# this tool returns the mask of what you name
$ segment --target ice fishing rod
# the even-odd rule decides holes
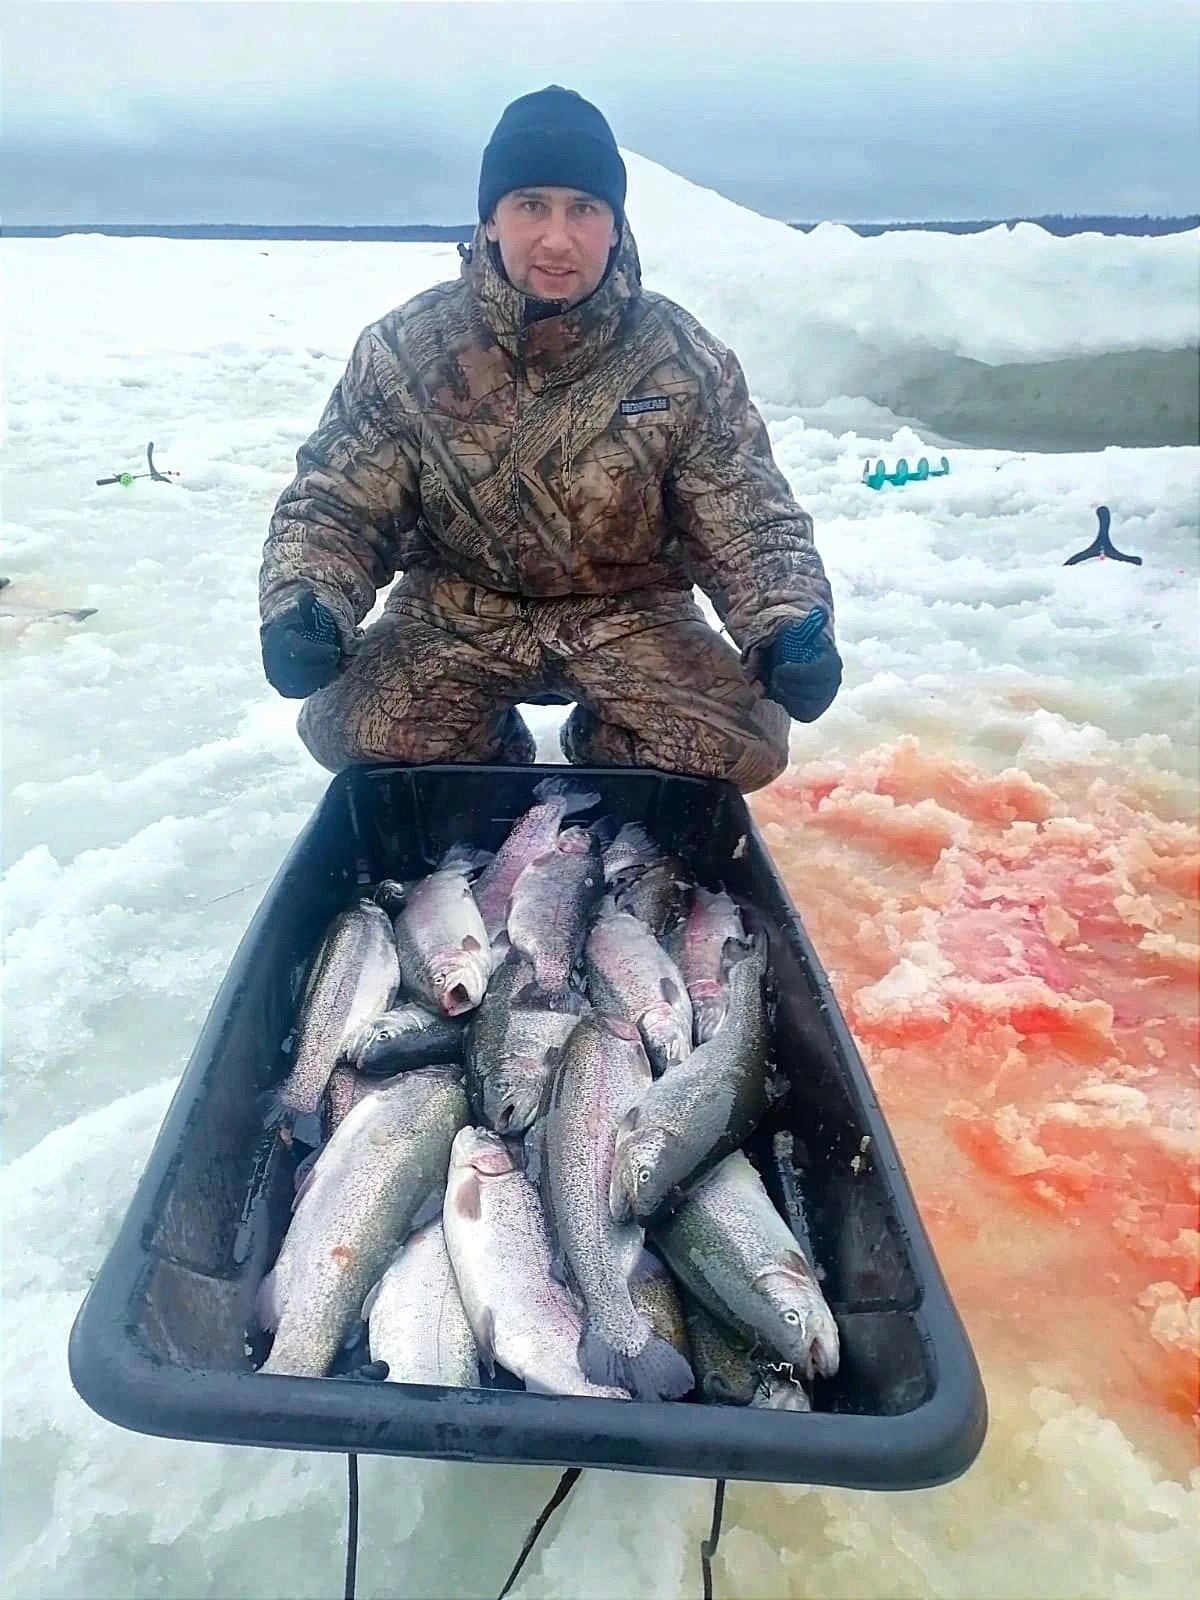
[[[95,480],[97,486],[117,484],[128,488],[136,479],[148,478],[154,481],[170,483],[182,475],[177,471],[162,472],[155,467],[153,457],[154,445],[151,440],[146,449],[147,462],[149,470],[144,473],[136,473],[123,472]]]

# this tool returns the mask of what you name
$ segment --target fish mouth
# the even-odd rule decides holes
[[[648,1043],[655,1054],[666,1064],[674,1065],[683,1060],[690,1051],[690,1039],[686,1041],[672,1019],[670,1023],[662,1022],[645,1026],[647,1019],[643,1018]]]
[[[500,1177],[516,1169],[512,1155],[498,1135],[487,1129],[475,1127],[464,1127],[457,1135],[452,1148],[452,1164],[470,1167],[482,1177]]]
[[[585,855],[589,853],[591,846],[591,838],[587,831],[579,828],[569,828],[559,835],[555,848],[559,853],[567,855]]]
[[[476,1003],[467,986],[460,982],[447,987],[440,996],[441,1009],[447,1017],[457,1017],[474,1008]]]
[[[469,968],[465,970],[459,965],[435,974],[434,982],[440,1011],[445,1017],[456,1018],[475,1009],[480,1003],[484,987],[477,979],[477,975]]]
[[[497,1132],[504,1136],[518,1135],[527,1132],[536,1119],[540,1105],[540,1094],[514,1090],[509,1092],[497,1106],[494,1117],[494,1126]]]

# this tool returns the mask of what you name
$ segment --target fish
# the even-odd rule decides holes
[[[475,1116],[496,1131],[506,1135],[524,1134],[539,1114],[559,1049],[564,1045],[586,1003],[582,995],[572,991],[563,1001],[571,1008],[558,1011],[518,1006],[513,996],[533,982],[533,968],[519,952],[510,949],[502,959],[477,1010],[471,1018],[466,1051],[468,1093]]]
[[[670,1344],[691,1364],[691,1351],[684,1310],[675,1282],[666,1266],[651,1250],[643,1249],[629,1280],[630,1295],[635,1308],[650,1321],[656,1333]]]
[[[409,1236],[363,1303],[361,1315],[368,1328],[371,1360],[386,1362],[388,1381],[478,1388],[480,1379],[477,1349],[447,1251],[440,1212],[432,1222]]]
[[[664,937],[682,915],[693,881],[682,860],[676,856],[664,856],[624,882],[618,882],[614,889],[614,897],[618,909],[636,916],[648,926],[658,938]]]
[[[606,884],[611,888],[628,874],[645,869],[664,855],[661,849],[641,824],[628,822],[620,828],[612,839],[603,847],[603,865]]]
[[[552,1272],[552,1240],[538,1187],[518,1168],[513,1155],[501,1137],[482,1127],[463,1127],[451,1148],[443,1212],[444,1238],[483,1368],[491,1375],[497,1363],[523,1381],[527,1389],[552,1394],[628,1399],[628,1392],[619,1386],[590,1384],[580,1368],[578,1356],[582,1317],[574,1298]]]
[[[813,1411],[812,1400],[806,1389],[792,1373],[790,1366],[785,1366],[778,1371],[769,1367],[763,1371],[753,1397],[749,1403],[752,1408],[806,1412]]]
[[[703,1307],[689,1297],[685,1302],[683,1313],[697,1379],[697,1393],[709,1403],[802,1411],[812,1410],[808,1394],[785,1363],[773,1362],[769,1356],[758,1357],[751,1346],[727,1329]]]
[[[765,944],[732,969],[728,1015],[715,1036],[658,1079],[629,1111],[617,1133],[610,1195],[612,1214],[617,1221],[662,1219],[713,1165],[744,1142],[782,1088],[773,1066],[772,1043],[762,983],[766,968]]]
[[[348,1042],[370,1020],[388,1009],[400,984],[400,971],[390,919],[377,905],[365,900],[334,917],[309,974],[295,1030],[295,1054],[290,1073],[270,1096],[265,1126],[278,1127],[285,1142],[294,1139],[315,1149],[323,1139],[321,1110],[326,1088]]]
[[[525,956],[534,969],[533,983],[520,998],[525,1005],[547,1009],[564,1009],[571,976],[581,955],[590,916],[604,889],[603,860],[598,838],[591,830],[575,826],[562,830],[551,850],[533,859],[524,867],[513,888],[507,922],[507,935],[512,947]]]
[[[533,791],[536,802],[514,824],[500,848],[474,884],[474,892],[490,941],[495,942],[505,930],[512,890],[524,867],[535,858],[554,848],[564,817],[599,804],[601,796],[595,791],[573,789],[569,780],[562,777],[550,777],[541,781]]]
[[[644,1234],[641,1226],[615,1223],[608,1201],[616,1128],[652,1082],[650,1066],[636,1028],[622,1018],[591,1013],[579,1021],[566,1045],[552,1082],[545,1122],[541,1178],[550,1220],[560,1251],[559,1270],[577,1286],[586,1306],[579,1351],[580,1366],[592,1382],[618,1385],[645,1399],[677,1398],[692,1389],[692,1372],[686,1360],[655,1332],[650,1320],[633,1307],[628,1280],[641,1252]]]
[[[840,1357],[839,1331],[814,1271],[770,1199],[755,1168],[741,1150],[731,1153],[693,1190],[670,1219],[652,1231],[652,1242],[686,1292],[743,1342],[765,1348],[804,1381],[836,1374]]]
[[[436,869],[407,890],[394,923],[401,977],[406,990],[449,1018],[462,1015],[479,1005],[492,970],[492,954],[487,932],[473,895],[469,876],[478,863],[479,855],[452,846]]]
[[[693,1026],[692,1005],[683,979],[673,961],[646,925],[628,913],[601,914],[586,938],[585,955],[588,994],[595,1008],[625,1017],[639,1029],[652,1066],[659,1074],[691,1053]]]
[[[454,1136],[467,1120],[468,1109],[459,1069],[432,1067],[405,1073],[379,1084],[355,1104],[329,1138],[296,1194],[294,1213],[275,1264],[260,1286],[257,1303],[259,1325],[275,1337],[262,1371],[269,1374],[324,1376],[359,1314],[365,1298],[431,1199],[440,1193]]]
[[[466,1026],[465,1018],[444,1016],[416,1002],[404,1002],[367,1023],[345,1046],[345,1054],[359,1072],[370,1075],[389,1076],[401,1071],[423,1066],[459,1062],[463,1056]]]
[[[705,1043],[714,1036],[728,1009],[728,971],[732,962],[749,948],[739,908],[726,892],[713,893],[699,884],[694,890],[683,918],[671,937],[669,948],[684,981],[692,1006],[695,1024],[695,1044]]]

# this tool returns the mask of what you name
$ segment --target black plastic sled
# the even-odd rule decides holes
[[[582,1467],[889,1490],[930,1486],[955,1478],[973,1462],[986,1434],[986,1401],[975,1359],[932,1252],[885,1121],[823,970],[739,793],[726,784],[625,769],[442,766],[358,768],[334,778],[255,914],[213,1004],[121,1229],[77,1316],[68,1348],[72,1381],[83,1399],[103,1417],[130,1429],[175,1438],[295,1449]],[[791,1087],[748,1146],[776,1202],[801,1238],[806,1228],[842,1338],[840,1371],[814,1386],[812,1413],[684,1401],[658,1404],[536,1394],[508,1386],[460,1389],[361,1380],[259,1375],[249,1354],[256,1288],[277,1254],[289,1214],[297,1152],[263,1134],[261,1097],[287,1073],[286,1043],[307,966],[331,918],[366,884],[430,871],[453,842],[495,850],[543,777],[566,771],[599,792],[614,822],[640,821],[711,888],[723,883],[765,929],[778,992],[776,1053]]]

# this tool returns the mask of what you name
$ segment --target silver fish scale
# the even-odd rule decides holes
[[[291,1113],[317,1114],[331,1075],[345,1047],[370,1020],[388,1009],[399,985],[400,973],[390,919],[379,907],[363,901],[358,906],[337,916],[322,946],[307,984],[296,1034],[296,1054],[293,1066],[277,1093],[280,1105]]]
[[[615,1012],[640,1027],[648,1011],[659,1015],[660,1026],[652,1030],[643,1029],[643,1039],[651,1059],[660,1071],[690,1052],[693,1023],[691,1004],[681,972],[649,928],[630,913],[618,912],[600,918],[588,933],[585,951],[589,993],[596,1008]],[[660,1028],[665,1009],[677,1029],[677,1049],[671,1052]]]
[[[554,1063],[546,1058],[550,1050],[564,1044],[577,1019],[573,1014],[521,1008],[513,1005],[513,996],[533,980],[533,969],[520,953],[511,950],[492,979],[470,1026],[467,1051],[468,1087],[474,1112],[494,1128],[506,1104],[510,1110],[503,1132],[520,1132],[537,1112]]]
[[[751,1357],[751,1346],[728,1330],[703,1306],[696,1301],[689,1301],[686,1311],[686,1320],[698,1385],[704,1397],[715,1402],[748,1406],[752,1401],[760,1381],[758,1370]]]
[[[569,829],[559,836],[558,847],[528,863],[517,880],[510,902],[507,929],[512,946],[525,955],[534,967],[536,986],[545,994],[562,994],[581,953],[589,917],[604,888],[603,863],[598,841],[589,833],[586,852],[562,848],[563,842],[586,830]]]
[[[521,1133],[535,1118],[544,1100],[557,1058],[555,1053],[562,1050],[579,1020],[573,1013],[520,1010],[511,1012],[510,1025],[503,1044],[483,1082],[482,1102],[485,1118],[491,1126],[504,1133]]]
[[[683,920],[672,936],[670,949],[696,1008],[697,1042],[704,1042],[715,1034],[728,1006],[728,974],[725,953],[726,940],[745,941],[745,932],[738,906],[726,892],[714,893],[698,885]]]
[[[615,1223],[608,1201],[615,1133],[625,1115],[641,1098],[652,1079],[648,1062],[639,1040],[618,1038],[597,1018],[584,1018],[572,1034],[553,1085],[546,1121],[546,1177],[550,1194],[550,1209],[559,1242],[590,1314],[613,1349],[631,1355],[644,1345],[646,1324],[632,1304],[627,1281],[643,1245],[643,1230],[639,1225]]]
[[[497,1362],[535,1390],[551,1393],[629,1398],[624,1390],[587,1383],[576,1356],[581,1332],[581,1314],[569,1291],[553,1277],[551,1235],[536,1186],[513,1166],[509,1156],[503,1173],[478,1174],[468,1161],[472,1151],[485,1146],[501,1151],[501,1141],[480,1129],[465,1129],[455,1142],[443,1211],[445,1239],[466,1311],[486,1360],[489,1347]]]
[[[365,1078],[353,1067],[339,1065],[332,1074],[326,1092],[327,1126],[330,1135],[342,1123],[358,1100],[371,1090],[371,1082]]]
[[[642,1099],[634,1129],[621,1131],[616,1154],[620,1182],[631,1207],[639,1216],[653,1216],[675,1189],[742,1144],[759,1121],[768,1104],[767,1076],[770,1062],[771,1040],[762,988],[765,955],[761,950],[732,969],[729,1011],[718,1034],[657,1080]],[[645,1174],[645,1182],[636,1182],[638,1172]]]
[[[603,852],[603,864],[606,883],[611,886],[626,873],[644,869],[663,857],[663,853],[641,824],[632,823],[623,825],[611,843]]]
[[[443,1184],[453,1136],[468,1118],[465,1094],[458,1075],[441,1069],[422,1069],[399,1077],[360,1099],[324,1146],[298,1202],[276,1266],[278,1325],[272,1349],[262,1371],[321,1376],[327,1371],[371,1286],[377,1281],[424,1201]]]
[[[686,1290],[717,1319],[750,1345],[760,1341],[804,1375],[811,1376],[811,1343],[818,1336],[832,1353],[831,1371],[837,1367],[838,1332],[819,1285],[789,1229],[772,1204],[755,1168],[740,1150],[726,1157],[693,1191],[669,1221],[653,1231],[653,1240]],[[787,1304],[800,1314],[800,1325],[794,1328],[785,1322],[778,1305],[764,1292],[763,1278],[773,1273],[787,1273]]]
[[[466,1057],[469,1071],[482,1081],[503,1049],[514,1007],[514,995],[533,980],[533,967],[519,952],[510,949],[492,976],[482,1001],[470,1019]]]
[[[440,1218],[411,1236],[394,1258],[364,1308],[364,1317],[368,1322],[371,1359],[388,1363],[388,1381],[477,1388],[479,1381],[477,1348],[452,1269]]]
[[[685,896],[691,886],[691,880],[681,859],[672,856],[659,859],[628,883],[617,888],[615,897],[618,908],[639,918],[659,937],[663,936],[683,910]]]
[[[531,860],[553,849],[563,820],[568,813],[598,801],[599,796],[590,792],[572,793],[564,788],[562,792],[550,792],[516,821],[492,861],[484,870],[475,884],[475,895],[490,941],[494,941],[506,926],[510,897],[520,873]],[[551,785],[563,784],[565,780],[550,780]],[[535,792],[546,791],[543,783]]]
[[[683,1306],[675,1282],[666,1268],[650,1251],[643,1251],[643,1256],[630,1281],[631,1298],[636,1309],[649,1320],[657,1333],[671,1344],[688,1360],[691,1353]]]

